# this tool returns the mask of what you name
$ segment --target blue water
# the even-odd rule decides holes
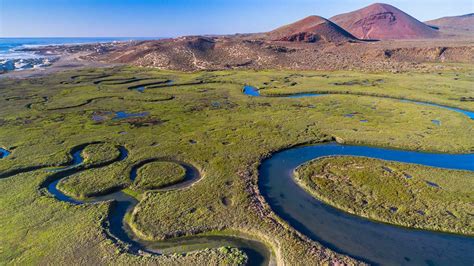
[[[74,173],[79,172],[79,170],[74,168],[83,164],[84,160],[81,154],[85,146],[76,150],[72,152],[73,160],[70,166],[56,169],[50,172],[55,172],[55,175],[62,177],[68,176]],[[82,202],[71,197],[61,192],[57,187],[58,183],[63,179],[58,177],[56,180],[48,184],[47,187],[48,190],[56,199],[74,204],[81,204]],[[121,146],[117,148],[121,151],[119,156],[118,161],[124,161],[128,156],[128,151],[125,147]]]
[[[67,170],[72,169],[82,164],[83,163],[83,159],[81,155],[82,149],[78,149],[78,150],[73,151],[72,155],[71,153],[73,159],[70,165],[69,166],[57,168],[49,169],[45,170],[48,172],[58,172]]]
[[[0,38],[0,59],[13,58],[27,58],[34,57],[33,53],[17,51],[18,49],[32,47],[50,45],[75,44],[97,43],[106,42],[122,41],[139,40],[144,40],[159,39],[161,38],[145,37],[92,37],[70,38],[54,37],[56,38]]]
[[[400,100],[403,102],[408,102],[423,105],[438,107],[446,109],[460,113],[465,115],[474,120],[474,112],[452,107],[436,104],[432,103],[422,102],[411,100]],[[311,93],[295,93],[297,94],[286,96],[278,96],[276,97],[293,98],[314,97],[319,96],[330,95],[330,93],[325,94]],[[261,96],[261,95],[258,89],[252,86],[250,86],[246,85],[245,87],[244,85],[243,93],[250,96]],[[376,97],[378,96],[374,96],[372,97]]]
[[[254,88],[256,87],[246,85],[245,87],[244,85],[243,93],[249,96],[261,96],[257,88]]]
[[[124,111],[118,111],[114,113],[114,118],[113,116],[112,120],[117,120],[130,118],[139,117],[143,117],[149,115],[149,112],[135,113],[131,113]],[[108,118],[105,116],[104,115],[108,115],[112,112],[107,112],[102,115],[94,115],[93,114],[92,119],[97,122],[103,121]]]
[[[163,83],[159,82],[157,82],[149,83],[137,86],[133,86],[128,88],[130,90],[135,90],[141,93],[144,93],[148,86],[155,85],[163,84],[164,85],[173,85],[174,80],[168,80],[168,81]]]
[[[296,94],[281,96],[272,96],[274,97],[293,98],[297,98],[312,97],[323,96],[327,94],[311,93],[296,93]],[[243,93],[250,96],[261,96],[261,95],[258,89],[252,86],[244,86]]]
[[[62,193],[56,186],[62,180],[77,173],[88,169],[70,169],[60,172],[54,173],[50,178],[52,182],[46,185],[47,189],[57,200],[77,205],[88,203],[94,203],[114,200],[108,215],[108,232],[121,241],[127,244],[128,252],[135,254],[140,254],[139,250],[145,250],[153,254],[157,255],[161,254],[161,249],[164,249],[195,244],[204,244],[208,247],[213,248],[224,246],[238,247],[245,252],[249,259],[248,265],[268,265],[271,255],[269,249],[262,243],[252,240],[229,236],[196,236],[188,238],[177,238],[173,240],[161,241],[143,241],[135,236],[126,223],[124,217],[134,209],[138,202],[135,198],[121,191],[111,192],[105,195],[89,198],[84,201],[75,199]],[[184,163],[182,165],[186,170],[185,182],[167,187],[166,190],[183,188],[189,186],[200,178],[199,171],[191,165]],[[124,161],[128,156],[128,152],[125,147],[119,146],[120,156],[117,161]],[[134,166],[136,176],[136,170],[145,164],[160,159],[148,159]],[[79,155],[78,159],[80,164],[83,160],[80,154],[85,146],[82,146],[75,150]],[[188,251],[194,251],[197,249],[191,249]],[[135,177],[131,177],[132,181]]]
[[[279,154],[291,154],[298,162],[296,166],[308,160],[306,157],[317,158],[325,156],[341,155],[362,156],[385,160],[396,161],[406,163],[410,163],[419,164],[427,166],[458,170],[463,170],[474,171],[474,154],[455,154],[435,153],[411,151],[382,148],[363,146],[349,145],[345,145],[334,143],[322,144],[295,148],[278,153]]]
[[[311,160],[327,156],[337,156],[341,155],[358,156],[408,163],[414,163],[428,166],[462,170],[474,171],[474,154],[440,154],[419,152],[360,146],[344,145],[333,143],[293,148],[276,153],[269,158],[263,161],[259,169],[259,189],[273,210],[282,218],[300,232],[334,250],[378,265],[474,265],[474,238],[470,237],[419,230],[410,229],[376,222],[346,213],[321,202],[309,194],[297,184],[293,178],[294,171],[298,166]],[[442,189],[430,180],[426,180],[426,186],[435,189]],[[426,209],[420,209],[417,213],[422,216],[426,213]],[[404,176],[412,179],[411,173]]]
[[[404,102],[410,102],[422,105],[432,106],[444,108],[449,110],[464,114],[465,115],[474,120],[474,112],[461,109],[447,106],[440,105],[432,103],[421,102],[409,100],[401,100]]]
[[[57,187],[57,185],[61,180],[62,179],[58,179],[48,185],[47,188],[50,193],[57,199],[61,201],[62,201],[78,205],[79,204],[81,204],[81,201],[75,199],[66,195],[60,191],[59,190]]]
[[[0,159],[4,158],[10,155],[10,152],[8,150],[1,148],[0,149]]]
[[[115,118],[114,116],[113,120],[125,119],[128,118],[139,117],[143,117],[148,115],[149,114],[148,112],[136,113],[128,113],[124,111],[119,111],[115,113]]]

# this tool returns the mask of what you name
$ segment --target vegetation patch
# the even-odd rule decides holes
[[[78,199],[86,199],[90,197],[106,194],[114,190],[119,190],[127,187],[130,183],[129,177],[125,170],[126,166],[123,162],[118,162],[104,167],[95,169],[95,168],[86,170],[62,180],[57,185],[58,189],[67,195],[71,196]]]
[[[148,93],[145,95],[132,95],[126,94],[128,95],[124,96],[124,100],[131,100],[147,102],[156,102],[172,100],[174,97],[174,96],[166,94],[152,93]]]
[[[240,250],[236,248],[228,247],[221,247],[218,249],[221,254],[227,255],[228,259],[224,261],[224,264],[233,265],[246,265],[248,260],[248,258],[246,254]]]
[[[120,156],[120,152],[116,144],[109,143],[97,143],[91,144],[86,146],[82,152],[82,155],[84,159],[84,165],[86,166],[93,165],[102,164],[116,160]]]
[[[329,157],[313,161],[302,166],[296,170],[296,179],[306,189],[316,197],[340,209],[364,217],[392,224],[423,229],[470,235],[474,235],[474,223],[472,216],[474,209],[472,203],[474,199],[474,176],[473,172],[448,170],[417,165],[399,163],[367,158],[343,156],[345,157]]]
[[[180,165],[176,163],[170,162],[159,162],[157,161],[148,163],[139,168],[137,172],[137,176],[133,184],[133,189],[144,190],[148,190],[157,189],[169,186],[180,182],[185,179],[186,172],[184,168]]]

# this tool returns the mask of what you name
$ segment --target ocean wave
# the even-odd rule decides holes
[[[12,71],[31,69],[35,69],[42,68],[50,66],[60,58],[58,57],[42,57],[38,58],[29,58],[7,59],[0,59],[0,74]]]

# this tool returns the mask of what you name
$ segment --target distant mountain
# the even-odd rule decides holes
[[[291,24],[286,25],[264,34],[265,39],[273,41],[309,42],[345,42],[357,39],[345,30],[328,20],[318,16],[310,16]]]
[[[429,25],[435,26],[440,28],[451,29],[457,29],[461,30],[474,31],[474,13],[470,13],[465,15],[445,17],[433,20],[428,21],[424,22]]]
[[[334,16],[330,20],[345,29],[359,39],[377,39],[381,40],[398,39],[418,39],[433,38],[438,36],[437,30],[419,21],[413,17],[398,9],[388,4],[384,4],[376,3],[361,9],[351,12]]]

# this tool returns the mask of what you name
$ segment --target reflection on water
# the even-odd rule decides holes
[[[260,176],[259,183],[260,190],[274,211],[298,230],[309,237],[339,252],[373,263],[387,265],[401,265],[405,264],[422,265],[474,265],[474,238],[405,228],[379,223],[345,213],[317,200],[302,189],[294,180],[292,175],[295,168],[304,163],[323,156],[344,155],[359,156],[410,163],[415,163],[428,166],[474,171],[474,154],[460,155],[427,153],[358,146],[343,145],[333,143],[293,148],[279,152],[263,161],[259,169]],[[412,178],[407,174],[405,178]]]

